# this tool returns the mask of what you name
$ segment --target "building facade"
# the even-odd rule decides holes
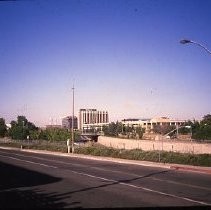
[[[167,125],[172,126],[170,125],[180,126],[184,124],[185,122],[185,120],[180,120],[170,119],[166,117],[155,117],[157,118],[147,119],[125,119],[121,121],[123,125],[132,127],[137,127],[139,126],[145,129],[145,132],[152,132],[154,128],[154,126],[159,125]]]
[[[72,116],[66,116],[68,117],[64,117],[62,120],[62,128],[71,129],[72,127]],[[74,117],[73,126],[74,129],[78,129],[78,119],[75,115]]]
[[[98,128],[102,129],[102,126],[107,125],[108,125],[109,121],[108,112],[106,111],[99,111],[96,109],[80,109],[79,112],[79,129],[83,131],[85,130],[92,129],[90,128],[98,129]]]

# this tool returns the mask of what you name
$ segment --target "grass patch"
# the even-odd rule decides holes
[[[145,151],[137,149],[131,150],[124,150],[109,148],[100,145],[96,145],[88,147],[79,148],[75,150],[76,153],[81,154],[109,157],[127,159],[131,160],[150,161],[155,162],[159,162],[159,151]],[[182,164],[200,166],[206,166],[211,167],[211,155],[209,154],[192,154],[184,153],[186,154],[180,153],[166,152],[162,151],[164,152],[160,152],[160,162],[167,163],[171,163]]]

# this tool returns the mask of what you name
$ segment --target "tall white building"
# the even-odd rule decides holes
[[[109,122],[108,113],[107,111],[99,111],[96,109],[80,109],[79,112],[79,129],[81,130],[93,128],[102,128],[103,125],[108,125]]]

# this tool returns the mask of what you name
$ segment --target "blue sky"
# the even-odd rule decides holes
[[[38,126],[43,126],[50,123],[52,118],[54,123],[59,123],[61,118],[72,114],[72,92],[73,80],[75,84],[75,110],[76,116],[80,108],[96,108],[100,110],[108,110],[110,121],[114,121],[132,117],[139,118],[149,118],[157,116],[165,116],[177,119],[200,119],[211,112],[211,102],[210,98],[211,88],[211,56],[201,48],[193,44],[181,45],[178,40],[185,38],[196,41],[211,49],[211,0],[86,0],[44,0],[40,1],[0,1],[0,117],[4,117],[8,123],[19,115],[24,115]]]

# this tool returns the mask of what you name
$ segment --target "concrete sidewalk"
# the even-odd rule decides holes
[[[21,149],[17,148],[5,147],[0,147],[0,149],[13,150],[28,152],[33,153],[46,154],[60,156],[70,157],[77,158],[81,158],[93,160],[102,161],[107,161],[125,164],[141,165],[144,166],[153,167],[166,168],[174,170],[188,171],[200,173],[211,174],[211,167],[206,167],[196,166],[177,164],[162,163],[146,161],[132,160],[123,159],[108,157],[94,156],[88,155],[67,153],[55,152],[44,150]]]

